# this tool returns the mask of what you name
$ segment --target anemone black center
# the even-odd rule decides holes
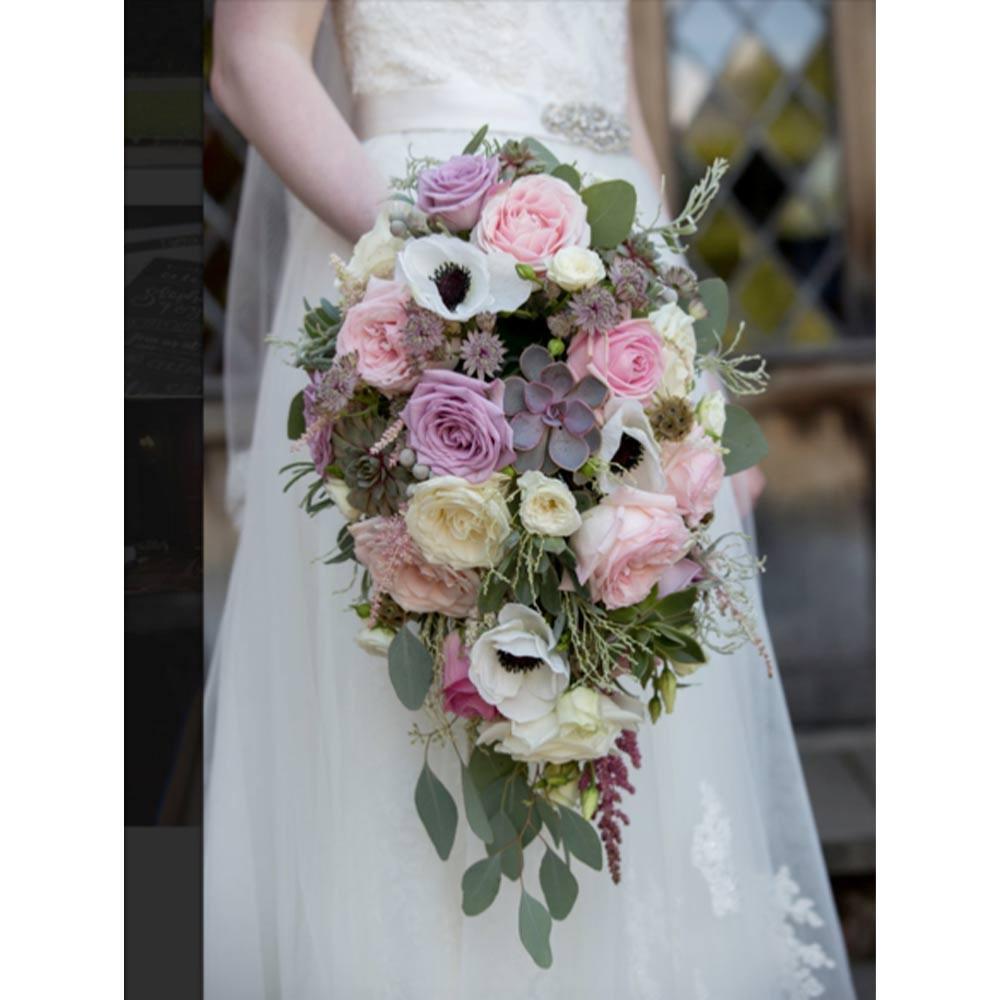
[[[432,279],[438,290],[445,307],[451,311],[463,301],[471,286],[471,274],[467,267],[452,262],[441,264],[434,273]]]
[[[627,471],[633,470],[640,462],[643,456],[643,446],[637,439],[628,434],[622,434],[619,447],[611,459],[611,464],[619,467]]]
[[[513,672],[528,672],[539,666],[543,661],[537,657],[527,656],[518,656],[510,653],[500,648],[497,653],[500,664],[507,670]]]

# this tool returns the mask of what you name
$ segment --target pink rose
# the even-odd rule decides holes
[[[662,340],[651,323],[643,319],[632,319],[622,323],[606,334],[596,333],[579,333],[571,340],[566,361],[578,380],[591,373],[607,385],[614,395],[646,401],[661,383],[664,372],[664,353]]]
[[[442,646],[443,664],[443,686],[444,706],[446,710],[460,717],[492,720],[498,713],[496,707],[485,702],[468,676],[470,665],[468,651],[464,646],[458,633],[453,631],[446,638]]]
[[[453,371],[433,370],[424,373],[402,413],[408,432],[408,442],[420,461],[438,475],[455,475],[474,483],[484,482],[496,470],[514,461],[513,432],[504,415],[502,405],[504,386],[500,380],[488,384]]]
[[[688,588],[698,577],[701,572],[701,567],[692,560],[685,558],[667,568],[659,581],[658,595],[662,597]]]
[[[586,205],[568,183],[545,174],[537,174],[520,178],[491,196],[484,205],[478,222],[472,233],[472,241],[485,251],[496,250],[510,255],[518,261],[543,270],[557,250],[571,246],[589,247],[590,235]]]
[[[453,232],[470,230],[478,220],[483,203],[497,179],[499,165],[496,157],[485,157],[477,155],[456,156],[441,164],[423,171],[419,176],[417,187],[417,207],[427,215],[440,221]]]
[[[667,492],[676,499],[678,509],[690,523],[697,523],[713,509],[715,498],[721,488],[725,474],[724,461],[717,447],[700,428],[695,428],[684,441],[678,443],[664,442],[661,451],[662,466],[667,482]]]
[[[588,583],[594,601],[603,601],[608,610],[628,606],[643,600],[667,569],[680,559],[688,547],[690,535],[672,497],[620,485],[599,504],[584,513],[582,526],[572,538],[572,546],[577,558],[577,576],[581,583]]]
[[[410,298],[408,289],[400,283],[371,277],[364,298],[347,310],[337,341],[336,356],[340,357],[352,353],[357,354],[357,370],[364,381],[388,394],[404,392],[412,388],[419,376],[404,345],[404,331],[407,319],[406,306]]]
[[[465,617],[472,613],[478,601],[479,575],[470,570],[458,571],[445,566],[428,563],[409,535],[402,518],[372,517],[351,525],[349,529],[354,539],[355,557],[370,571],[374,591],[386,593],[403,609],[415,613],[439,613],[454,617]]]

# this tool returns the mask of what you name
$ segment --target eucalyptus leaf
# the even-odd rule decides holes
[[[458,816],[456,804],[448,790],[425,763],[419,776],[415,791],[415,802],[417,811],[440,858],[445,861],[450,853],[456,833]]]
[[[727,451],[724,457],[725,471],[728,476],[756,465],[768,454],[767,441],[755,419],[744,408],[728,403],[725,408],[726,419],[721,444]]]
[[[292,398],[289,409],[287,420],[287,435],[290,440],[298,440],[305,432],[304,399],[304,392],[300,391]]]
[[[540,883],[551,918],[562,921],[570,913],[578,895],[578,883],[566,863],[550,850],[546,850],[540,869]]]
[[[488,133],[489,125],[484,123],[476,132],[463,149],[462,154],[467,155],[474,154],[479,148]]]
[[[505,876],[513,881],[520,877],[523,865],[523,853],[517,832],[511,820],[502,810],[490,819],[494,837],[493,842],[486,848],[491,855],[495,854],[500,857],[501,868]]]
[[[728,322],[729,306],[729,294],[725,282],[719,278],[711,278],[699,283],[699,296],[708,311],[708,316],[694,323],[698,354],[709,354],[717,348],[719,340],[725,337]]]
[[[522,142],[530,151],[534,159],[542,163],[546,172],[551,173],[554,169],[560,165],[557,157],[546,147],[536,139],[532,137],[528,137]]]
[[[567,807],[560,806],[561,830],[564,843],[568,850],[582,862],[595,870],[600,871],[603,864],[603,855],[600,839],[592,824],[575,811]]]
[[[614,248],[629,237],[634,222],[636,207],[636,193],[633,185],[621,180],[609,180],[592,185],[581,192],[581,197],[587,206],[587,220],[591,229],[591,244],[596,248]]]
[[[504,602],[507,590],[507,581],[498,573],[490,577],[485,587],[480,588],[478,599],[478,607],[480,612],[484,614],[499,611]]]
[[[551,919],[548,912],[543,905],[526,891],[522,891],[519,909],[519,933],[522,944],[540,968],[549,968],[552,963],[552,955],[550,945]]]
[[[559,178],[569,184],[574,190],[579,191],[582,183],[580,174],[573,165],[562,163],[555,167],[551,171],[552,176]]]
[[[542,821],[554,843],[558,846],[561,838],[560,833],[560,821],[558,812],[549,803],[540,798],[535,804]]]
[[[389,648],[388,655],[390,680],[397,695],[404,706],[411,710],[417,710],[422,706],[433,679],[433,661],[430,654],[417,637],[408,627],[402,627],[396,634]]]
[[[468,769],[477,789],[481,792],[498,779],[506,777],[515,768],[515,763],[508,755],[499,753],[487,747],[479,746],[472,753],[469,762]]]
[[[463,800],[467,820],[475,835],[488,844],[493,841],[493,831],[474,779],[468,768],[462,767],[462,778]]]
[[[467,869],[462,878],[462,910],[468,916],[475,916],[485,911],[493,902],[499,891],[501,880],[501,860],[499,854],[477,861]]]
[[[561,596],[559,588],[559,579],[552,564],[548,562],[541,577],[540,594],[541,603],[545,610],[555,617],[561,610]]]

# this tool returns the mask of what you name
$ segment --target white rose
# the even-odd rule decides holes
[[[455,569],[467,569],[494,565],[500,556],[502,543],[511,532],[510,516],[503,489],[507,481],[505,476],[496,474],[483,483],[473,484],[458,476],[438,476],[412,486],[405,518],[408,531],[428,561]]]
[[[717,440],[721,439],[724,431],[726,418],[725,399],[721,391],[713,391],[705,395],[700,401],[696,410],[696,416],[698,421],[708,434]]]
[[[623,484],[648,492],[661,493],[666,490],[666,480],[661,467],[660,454],[652,428],[640,402],[634,399],[614,397],[605,409],[605,422],[601,430],[601,444],[597,455],[602,461],[602,468],[597,480],[599,488],[607,495],[617,486]],[[617,456],[616,468],[611,468],[612,462]],[[619,464],[622,458],[626,459],[625,464]]]
[[[355,638],[358,645],[363,651],[376,656],[387,656],[389,647],[394,639],[395,632],[385,627],[365,628],[358,632]]]
[[[555,650],[555,638],[551,628],[540,613],[521,604],[507,604],[500,610],[497,626],[483,633],[474,643],[470,652],[469,679],[486,702],[497,707],[505,717],[522,722],[538,719],[551,711],[556,699],[569,683],[569,668],[563,656]]]
[[[581,685],[563,693],[549,713],[529,722],[503,720],[492,723],[481,731],[478,743],[497,743],[499,750],[520,761],[562,763],[595,759],[608,754],[620,732],[625,728],[636,729],[645,717],[641,702],[622,695],[613,698]]]
[[[694,376],[694,366],[697,349],[697,344],[694,328],[694,319],[675,303],[667,303],[649,315],[649,320],[663,339],[665,368],[664,376],[656,397],[686,395]]]
[[[348,496],[350,489],[343,479],[331,476],[326,478],[324,482],[324,489],[327,494],[335,503],[344,517],[349,522],[356,521],[361,515],[361,511],[357,510],[349,501]]]
[[[554,255],[547,269],[547,276],[565,291],[573,292],[590,287],[604,278],[606,273],[603,262],[597,253],[584,247],[570,246],[561,249]]]
[[[391,233],[388,208],[382,208],[372,229],[359,239],[347,267],[348,273],[359,282],[363,284],[372,276],[389,280],[393,275],[397,253],[404,248],[405,241]]]
[[[581,519],[572,493],[564,482],[547,476],[537,471],[528,471],[520,476],[517,481],[521,496],[520,518],[525,528],[530,532],[541,535],[565,537],[574,533],[581,526]]]

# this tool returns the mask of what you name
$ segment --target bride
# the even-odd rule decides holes
[[[384,665],[353,642],[360,623],[346,608],[350,570],[317,560],[335,547],[337,517],[306,518],[277,475],[290,458],[284,427],[288,404],[304,379],[265,338],[294,339],[306,298],[332,297],[331,252],[348,258],[352,243],[371,227],[391,176],[404,173],[406,156],[448,158],[485,122],[501,140],[532,135],[590,174],[624,178],[635,185],[643,218],[656,214],[659,170],[640,116],[630,64],[627,0],[440,0],[342,0],[331,14],[321,0],[217,0],[212,94],[251,143],[229,299],[226,374],[233,502],[240,508],[241,540],[209,680],[206,706],[205,981],[208,1000],[433,1000],[645,998],[740,1000],[853,996],[847,963],[778,677],[769,678],[752,647],[709,664],[675,714],[643,732],[620,885],[586,869],[575,914],[553,929],[554,966],[541,971],[517,943],[517,893],[508,891],[482,916],[466,919],[460,909],[460,879],[481,848],[460,829],[448,863],[440,864],[415,812],[411,794],[422,760],[407,738],[412,719],[391,691]],[[610,115],[614,129],[561,131],[559,107],[572,103]],[[730,480],[716,504],[719,532],[741,528]],[[340,62],[348,69],[351,97],[338,107],[330,95]],[[455,788],[444,758],[434,768]]]

